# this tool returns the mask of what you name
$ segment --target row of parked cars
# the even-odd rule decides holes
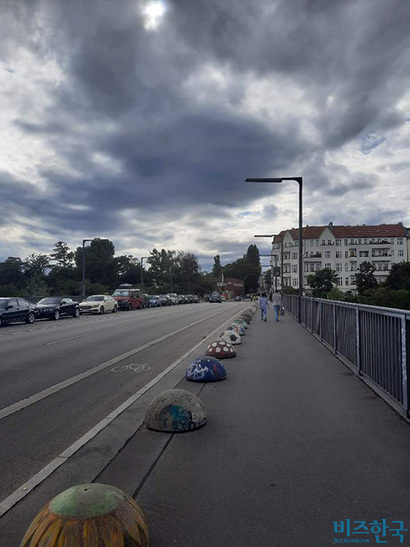
[[[83,313],[95,313],[102,314],[110,312],[115,313],[119,310],[128,310],[171,305],[200,302],[199,296],[193,295],[179,295],[172,293],[165,295],[152,295],[144,294],[128,285],[122,285],[111,295],[93,295],[86,298],[83,302],[79,303],[68,297],[47,297],[34,304],[23,298],[18,297],[0,298],[0,328],[4,323],[17,322],[25,322],[30,325],[37,319],[47,318],[57,320],[65,316],[79,317]]]

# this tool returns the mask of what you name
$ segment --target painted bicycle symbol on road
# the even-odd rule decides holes
[[[152,368],[147,364],[130,364],[126,365],[120,365],[116,366],[111,369],[112,372],[122,372],[127,370],[131,370],[137,373],[149,371]]]

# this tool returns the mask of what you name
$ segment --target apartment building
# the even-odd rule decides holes
[[[410,253],[410,230],[405,228],[402,223],[394,224],[351,226],[337,226],[330,223],[326,226],[305,226],[302,231],[304,288],[308,287],[307,276],[324,268],[330,268],[338,273],[338,287],[343,291],[356,291],[355,276],[359,269],[361,263],[367,261],[372,263],[376,268],[375,275],[379,283],[385,281],[393,263],[409,261]],[[298,258],[299,260],[299,229],[284,230],[274,237],[272,243],[272,256],[271,261],[272,269],[276,266],[282,267],[283,259],[283,285],[299,288]],[[280,289],[280,277],[277,282]]]

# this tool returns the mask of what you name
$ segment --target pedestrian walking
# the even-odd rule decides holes
[[[280,293],[276,290],[273,295],[273,297],[272,301],[274,310],[275,318],[276,321],[279,321],[279,313],[282,307],[282,302]]]
[[[268,305],[268,301],[266,297],[266,293],[264,291],[259,299],[259,305],[261,313],[261,320],[266,322],[267,320],[267,310],[269,306]]]

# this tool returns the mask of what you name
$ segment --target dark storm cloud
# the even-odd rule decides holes
[[[36,80],[37,89],[16,108],[14,127],[61,158],[66,167],[46,160],[37,169],[43,183],[41,190],[23,179],[0,173],[2,222],[15,214],[41,222],[46,233],[126,233],[130,210],[138,221],[161,223],[186,216],[186,225],[210,231],[206,216],[226,222],[235,207],[247,211],[252,200],[281,192],[283,188],[244,184],[245,177],[298,174],[303,166],[306,202],[314,207],[319,201],[334,207],[336,200],[354,191],[369,192],[380,178],[353,172],[326,157],[328,151],[336,152],[346,143],[356,139],[364,156],[387,143],[385,132],[406,122],[395,106],[409,87],[409,4],[399,0],[370,0],[335,2],[314,0],[239,2],[235,0],[173,0],[166,2],[166,13],[159,31],[147,32],[141,10],[143,1],[125,0],[115,4],[110,0],[78,0],[8,1],[4,8],[4,38],[0,46],[0,56],[14,77],[20,72],[12,57],[21,46],[45,62],[54,61],[63,75],[57,83]],[[305,114],[298,113],[297,104],[282,113],[284,120],[264,120],[245,108],[246,82],[269,78],[292,91],[301,91],[300,102],[310,105]],[[219,96],[213,97],[214,87],[195,81],[205,76],[205,66],[216,67],[226,78]],[[241,244],[221,240],[220,251],[244,253]],[[36,120],[36,91],[48,94],[40,118]],[[277,204],[264,206],[263,216],[272,220],[281,210]],[[204,236],[203,248],[212,248],[212,237],[223,239],[223,232]],[[314,140],[302,128],[305,121],[317,130]],[[164,226],[160,234],[171,241],[173,233]],[[266,99],[266,108],[278,100],[273,92]],[[141,241],[155,241],[155,236],[141,233]],[[389,213],[380,209],[371,218]],[[314,210],[321,216],[324,205]],[[407,168],[396,162],[396,170]]]

